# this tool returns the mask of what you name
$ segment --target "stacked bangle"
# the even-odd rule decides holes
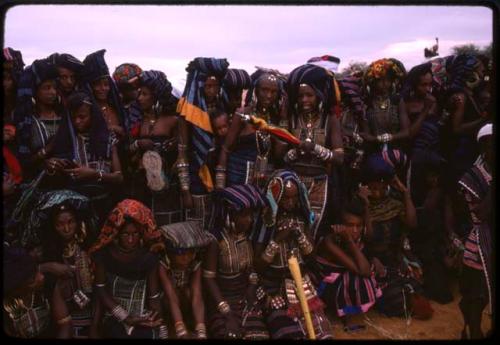
[[[312,245],[303,232],[297,239],[299,247],[304,255],[307,255],[311,253],[313,249],[313,247]]]
[[[179,321],[174,324],[176,335],[179,338],[187,334],[187,329],[186,331],[185,325],[183,321]]]
[[[216,273],[215,271],[211,271],[203,269],[203,272],[202,273],[204,278],[214,278],[216,277]]]
[[[159,338],[162,339],[167,339],[168,337],[168,330],[166,325],[160,325],[159,328]]]
[[[216,173],[215,176],[216,184],[216,188],[221,189],[223,189],[225,186],[226,174],[226,168],[223,166],[218,165],[215,169]]]
[[[178,171],[178,175],[181,187],[181,190],[185,191],[189,191],[189,187],[190,182],[189,175],[189,164],[183,161],[180,161],[177,165]]]
[[[324,161],[328,161],[332,159],[333,153],[332,151],[320,145],[316,144],[315,143],[314,149],[314,153],[315,153],[317,157]]]
[[[117,305],[112,309],[111,313],[117,320],[121,322],[125,320],[129,315],[127,311],[119,305]]]
[[[195,329],[196,335],[198,339],[205,339],[207,338],[207,334],[206,327],[204,323],[198,323],[195,327]]]

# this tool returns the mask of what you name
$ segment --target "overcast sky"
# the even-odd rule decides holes
[[[371,61],[385,57],[394,57],[401,60],[408,69],[424,61],[423,49],[433,46],[435,37],[439,37],[441,56],[449,55],[451,46],[469,43],[484,46],[492,41],[492,11],[485,7],[446,6],[221,6],[92,5],[24,5],[11,8],[6,15],[4,45],[20,50],[27,65],[35,59],[45,57],[54,52],[69,53],[82,60],[90,53],[103,48],[107,50],[105,57],[111,72],[122,62],[134,62],[144,69],[161,69],[177,88],[182,88],[188,62],[197,56],[227,58],[232,68],[244,68],[251,74],[256,66],[276,68],[286,74],[312,57],[328,54],[341,58],[340,70],[351,61]]]

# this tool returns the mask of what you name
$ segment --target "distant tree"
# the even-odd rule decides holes
[[[486,55],[490,57],[492,56],[492,43],[482,48],[475,44],[469,43],[470,44],[459,45],[452,47],[451,50],[454,55],[465,54],[474,54],[472,55],[482,54]]]
[[[341,77],[342,77],[355,74],[359,75],[363,75],[363,74],[368,67],[368,65],[366,62],[354,61],[350,61],[347,67],[344,68],[341,73],[337,74]]]

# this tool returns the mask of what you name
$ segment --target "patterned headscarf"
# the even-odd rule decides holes
[[[222,86],[221,88],[223,100],[226,109],[229,102],[229,91],[234,90],[241,92],[245,90],[250,88],[252,82],[250,76],[245,70],[241,69],[228,69],[224,78],[222,82]]]
[[[93,253],[107,246],[116,238],[120,230],[125,224],[127,217],[132,219],[140,226],[138,227],[142,237],[145,241],[145,245],[153,252],[157,252],[164,249],[161,232],[157,228],[153,215],[150,209],[140,202],[132,199],[125,199],[116,205],[107,218],[96,242],[89,250],[89,254]]]
[[[405,170],[407,167],[408,159],[406,154],[402,151],[398,149],[392,149],[388,150],[385,150],[381,152],[382,158],[393,168],[397,170]]]
[[[309,201],[307,188],[302,182],[296,173],[288,170],[280,169],[281,170],[276,170],[270,178],[265,189],[267,201],[270,207],[266,208],[262,216],[263,224],[252,237],[258,243],[268,243],[274,234],[277,214],[278,212],[278,205],[284,193],[286,183],[290,181],[294,182],[298,189],[299,205],[303,220],[307,224],[312,224],[314,220],[314,214],[311,210]]]
[[[4,70],[9,72],[15,83],[17,84],[22,73],[24,65],[21,52],[9,47],[3,48],[3,62]]]
[[[197,221],[187,221],[185,222],[180,222],[162,226],[158,229],[164,237],[166,244],[168,250],[176,252],[182,252],[187,249],[197,249],[205,247],[213,240],[213,236],[202,228],[201,223]]]
[[[50,218],[53,210],[62,205],[67,205],[76,211],[77,215],[80,220],[85,220],[86,224],[91,231],[95,230],[97,223],[97,218],[88,198],[76,192],[69,190],[54,190],[49,192],[37,195],[33,199],[34,203],[27,206],[25,211],[29,212],[26,217],[21,218],[21,222],[19,226],[20,232],[19,236],[22,246],[35,246],[40,244],[44,235],[44,227],[46,223]]]
[[[57,67],[62,67],[70,70],[74,72],[78,75],[80,75],[83,70],[84,66],[84,64],[79,60],[75,57],[69,54],[65,53],[61,54],[57,53],[55,53],[48,57]]]
[[[141,84],[149,87],[152,91],[155,97],[155,101],[160,101],[161,104],[168,102],[171,98],[172,86],[163,72],[154,70],[147,71],[143,71],[140,75]]]
[[[137,65],[132,63],[124,63],[116,67],[116,68],[112,76],[114,80],[117,84],[128,83],[132,78],[137,77],[142,73],[142,69]]]
[[[293,107],[298,103],[298,92],[301,84],[306,84],[314,89],[316,95],[323,104],[323,108],[325,111],[322,116],[329,112],[332,106],[336,105],[336,98],[333,72],[329,71],[323,67],[321,67],[311,64],[306,64],[296,68],[289,74],[287,82],[287,89],[289,100],[289,105]]]
[[[364,182],[366,183],[374,181],[379,181],[381,180],[388,181],[394,177],[395,171],[392,165],[385,160],[381,153],[376,153],[369,156],[364,163],[362,171],[363,171],[362,177]]]
[[[283,99],[286,95],[286,91],[285,86],[287,79],[287,75],[280,72],[278,70],[265,68],[256,66],[257,70],[250,76],[252,82],[250,87],[247,93],[245,101],[245,106],[248,106],[252,103],[257,101],[255,91],[258,85],[261,80],[270,76],[274,76],[277,80],[278,84],[278,99],[277,103],[276,108],[279,108],[279,105],[282,103]]]
[[[267,205],[267,199],[258,188],[253,185],[247,184],[242,185],[236,185],[219,190],[214,192],[214,206],[211,220],[209,228],[211,233],[219,240],[221,239],[221,234],[228,211],[229,208],[238,211],[249,208],[253,208],[257,211]]]
[[[355,117],[359,120],[366,120],[365,106],[362,97],[362,79],[354,76],[346,76],[338,81],[340,89],[342,93],[342,99],[345,100],[346,104],[352,107]]]
[[[473,73],[476,67],[481,61],[475,56],[470,54],[462,54],[460,55],[453,55],[447,58],[446,63],[446,69],[448,73],[449,77],[448,82],[447,89],[451,92],[463,91],[466,86],[466,83]]]
[[[364,78],[364,82],[366,86],[371,85],[375,80],[383,78],[387,76],[395,80],[404,78],[406,72],[399,61],[394,59],[388,59],[384,58],[375,61],[371,63],[365,72]]]
[[[193,125],[192,139],[193,145],[194,160],[190,162],[195,172],[197,172],[206,188],[210,191],[213,189],[213,183],[206,162],[209,150],[214,146],[213,139],[213,133],[204,94],[204,88],[207,77],[213,75],[221,82],[225,74],[229,65],[226,59],[206,58],[198,57],[189,63],[186,69],[188,73],[186,85],[182,97],[179,101],[177,107],[177,112],[186,119],[185,120]]]
[[[130,124],[129,122],[128,115],[123,106],[116,84],[109,74],[109,70],[104,58],[106,50],[102,49],[86,56],[83,62],[84,66],[82,73],[82,77],[85,89],[92,98],[95,104],[95,98],[92,91],[91,83],[96,80],[103,77],[107,77],[110,85],[110,92],[109,96],[111,104],[115,109],[119,118],[121,126],[128,132]]]

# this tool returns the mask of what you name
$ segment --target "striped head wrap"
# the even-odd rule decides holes
[[[402,151],[398,149],[391,149],[387,150],[383,150],[381,153],[382,157],[390,166],[396,170],[403,170],[407,167],[408,159],[406,154]]]
[[[68,69],[74,72],[79,75],[83,70],[84,66],[83,62],[82,62],[75,57],[69,54],[65,53],[61,54],[57,53],[55,53],[48,57],[52,60],[52,61],[54,65]]]
[[[381,153],[376,153],[369,156],[364,163],[362,170],[362,179],[364,183],[383,180],[388,181],[394,177],[395,171],[392,165],[385,160]]]
[[[225,220],[228,213],[228,209],[239,211],[250,208],[254,209],[258,211],[267,205],[267,200],[260,190],[253,185],[247,184],[242,185],[234,185],[214,192],[214,207],[209,228],[211,233],[219,240],[221,239],[221,233],[223,229]]]
[[[249,75],[245,70],[241,69],[234,69],[230,68],[232,69],[228,69],[224,78],[222,84],[223,89],[227,90],[236,89],[249,89],[251,85],[252,81]]]
[[[205,247],[213,240],[213,236],[202,228],[201,223],[197,221],[188,221],[184,222],[174,223],[168,225],[164,225],[159,228],[160,233],[161,232],[166,243],[166,249],[175,251],[189,249],[196,249]]]
[[[354,76],[346,76],[339,80],[338,83],[342,94],[342,98],[348,106],[352,107],[355,117],[359,120],[366,120],[365,106],[364,102],[362,98],[362,79]]]
[[[186,119],[185,120],[193,125],[192,135],[194,159],[190,164],[198,174],[206,188],[210,191],[213,189],[213,183],[206,162],[209,150],[214,146],[213,139],[213,133],[211,124],[204,95],[204,86],[208,76],[215,76],[220,82],[225,74],[229,65],[226,59],[206,58],[199,57],[190,62],[186,70],[188,72],[186,85],[182,97],[179,101],[177,107],[177,112]]]
[[[171,99],[172,86],[163,72],[154,70],[150,70],[148,71],[143,71],[140,75],[141,84],[150,88],[155,96],[156,101],[160,101],[162,103]]]
[[[132,63],[124,63],[116,67],[116,68],[112,76],[115,81],[117,84],[128,83],[132,78],[137,77],[142,73],[142,69],[137,65]]]
[[[473,74],[476,67],[481,61],[475,56],[470,54],[462,54],[460,55],[453,55],[446,58],[446,70],[449,76],[447,85],[447,89],[451,92],[463,91],[466,86],[466,82],[470,79]]]
[[[329,111],[336,103],[334,80],[334,76],[332,72],[323,67],[311,64],[306,64],[296,68],[289,74],[287,82],[287,91],[289,99],[289,104],[293,107],[298,101],[298,95],[300,84],[306,84],[313,88],[316,95],[323,104],[324,110]]]
[[[8,71],[11,75],[15,82],[17,84],[22,73],[24,65],[21,52],[9,47],[3,48],[3,62],[4,70]]]
[[[164,249],[164,246],[161,233],[158,229],[151,210],[139,201],[131,199],[125,199],[116,205],[114,209],[110,213],[107,218],[95,244],[89,250],[89,255],[107,246],[115,239],[126,222],[126,218],[131,219],[137,224],[142,237],[150,251],[157,252]]]
[[[245,106],[249,106],[252,102],[253,103],[257,101],[255,93],[255,90],[259,84],[260,81],[270,76],[274,76],[277,80],[279,92],[278,93],[278,99],[277,103],[282,103],[283,99],[285,95],[285,86],[287,79],[287,75],[280,72],[278,70],[265,68],[256,66],[257,70],[250,76],[252,82],[250,87],[248,90],[245,101]],[[279,109],[279,104],[276,104],[276,108]]]
[[[121,124],[128,133],[130,126],[128,115],[123,106],[118,89],[114,81],[109,74],[109,70],[104,58],[105,49],[101,49],[86,56],[83,61],[84,67],[82,73],[82,77],[84,84],[84,88],[96,104],[92,90],[91,83],[96,80],[105,77],[108,79],[110,87],[109,99],[111,104],[117,112]]]

